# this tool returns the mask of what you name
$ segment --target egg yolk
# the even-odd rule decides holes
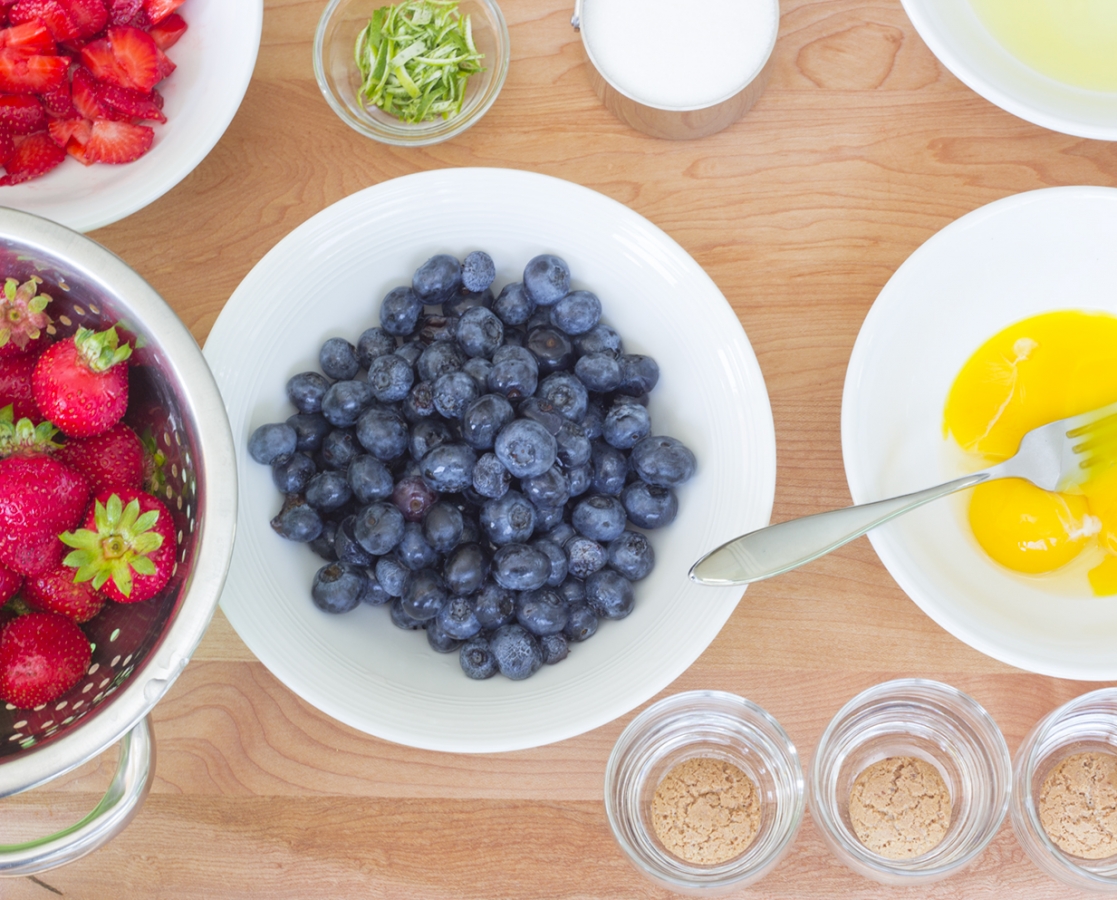
[[[1117,401],[1117,316],[1104,313],[1066,310],[1037,315],[1008,327],[980,346],[961,369],[948,395],[944,418],[945,431],[968,453],[975,455],[975,468],[1012,457],[1025,433],[1048,422],[1077,414]],[[1085,483],[1064,493],[1047,492],[1019,479],[1005,479],[977,486],[970,494],[968,520],[977,542],[992,559],[1014,571],[1030,574],[1048,573],[1065,565],[1088,547],[1099,547],[1108,555],[1089,575],[1092,590],[1099,595],[1117,593],[1117,464],[1099,466]]]

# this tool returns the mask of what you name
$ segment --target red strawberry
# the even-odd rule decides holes
[[[86,478],[69,467],[45,455],[35,456],[14,455],[0,460],[0,564],[23,576],[35,575],[53,567],[60,556],[61,547],[57,536],[78,523],[86,509],[90,492]]]
[[[123,25],[109,28],[104,39],[93,41],[83,47],[80,53],[81,62],[88,67],[96,79],[127,88],[148,92],[164,77],[165,64],[161,60],[162,54],[152,38],[139,28]]]
[[[106,432],[92,437],[70,440],[54,454],[56,458],[85,475],[95,493],[120,486],[138,490],[142,487],[145,474],[145,452],[142,442],[133,430],[123,423],[118,423]]]
[[[108,12],[108,21],[111,26],[122,25],[129,25],[144,29],[150,24],[143,6],[143,0],[106,0],[105,4]]]
[[[76,115],[72,102],[70,81],[64,78],[57,89],[38,95],[45,110],[48,115],[55,118],[69,118]]]
[[[72,100],[75,110],[84,118],[90,120],[103,117],[105,112],[98,95],[98,83],[90,70],[82,66],[78,66],[73,72],[71,88],[72,92]]]
[[[21,576],[0,565],[0,608],[19,590],[23,580]],[[0,620],[0,628],[4,622]]]
[[[0,127],[13,135],[25,135],[45,129],[47,123],[44,109],[38,98],[30,95],[0,95]]]
[[[0,129],[0,165],[4,165],[13,155],[16,147],[14,139],[6,130]]]
[[[9,9],[9,19],[14,25],[40,20],[48,28],[56,42],[69,40],[79,35],[74,22],[57,0],[19,0]]]
[[[14,185],[44,175],[65,160],[65,152],[54,143],[45,131],[27,136],[17,147],[13,155],[6,160],[5,167],[7,174],[0,179],[0,185]]]
[[[83,118],[73,118],[69,119],[57,119],[51,120],[48,126],[48,131],[52,138],[59,146],[66,148],[71,141],[75,141],[83,146],[87,142],[91,132],[92,123],[88,120]]]
[[[22,596],[33,610],[62,614],[79,624],[91,620],[103,607],[107,599],[95,591],[90,582],[75,582],[73,568],[61,566],[43,574],[29,578],[24,582]]]
[[[96,333],[80,327],[73,337],[55,343],[39,356],[32,378],[34,399],[44,415],[69,437],[86,437],[106,431],[120,420],[127,408],[128,394],[128,367],[124,364],[131,354],[131,346],[119,343],[115,327]],[[62,152],[52,140],[51,145],[58,151]],[[96,134],[96,122],[90,146]]]
[[[0,49],[9,49],[20,52],[23,56],[42,55],[53,56],[56,52],[55,42],[48,29],[39,19],[0,30]]]
[[[88,669],[92,656],[91,644],[83,632],[71,619],[52,613],[30,612],[8,623],[0,634],[0,699],[22,709],[31,709],[55,700],[79,682]]]
[[[160,50],[165,51],[175,44],[187,29],[187,24],[183,18],[176,13],[172,13],[149,29],[148,32]]]
[[[0,409],[12,406],[12,420],[16,421],[26,418],[36,421],[41,421],[43,417],[33,399],[31,377],[36,360],[32,355],[22,357],[0,358]]]
[[[175,564],[175,538],[174,523],[166,507],[155,497],[142,491],[121,488],[98,493],[81,530],[61,534],[61,541],[75,549],[64,558],[64,565],[78,568],[73,578],[77,581],[90,581],[93,587],[117,602],[142,602],[158,594],[168,582]]]
[[[11,405],[0,409],[0,459],[16,455],[52,455],[63,446],[54,440],[58,432],[57,428],[49,422],[33,422],[29,417],[14,419]]]
[[[102,0],[58,0],[59,5],[68,13],[75,26],[78,38],[88,38],[100,32],[108,22],[108,12]]]
[[[16,278],[8,277],[0,294],[0,358],[38,354],[50,343],[50,337],[45,331],[52,321],[45,311],[52,298],[48,294],[38,294],[38,287],[43,281],[36,276],[32,276],[21,285]]]
[[[106,119],[98,119],[93,122],[91,135],[84,149],[86,157],[93,162],[120,164],[133,161],[147,152],[153,144],[154,132],[150,127],[122,121],[113,121]]]
[[[101,107],[107,111],[107,117],[116,120],[150,120],[165,123],[166,119],[154,98],[155,90],[145,93],[108,84],[97,84],[97,94]]]
[[[177,9],[185,0],[143,0],[143,7],[150,22],[154,25],[163,21]]]
[[[64,79],[70,65],[69,60],[63,57],[42,55],[25,55],[21,51],[8,47],[0,49],[0,93],[27,94],[40,94],[56,90]]]

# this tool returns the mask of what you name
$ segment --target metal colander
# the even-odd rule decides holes
[[[38,289],[54,298],[47,308],[57,335],[66,336],[82,325],[98,331],[117,323],[140,338],[130,366],[130,402],[125,421],[162,456],[156,491],[175,519],[178,559],[170,583],[158,597],[138,604],[108,603],[98,616],[83,627],[95,647],[87,675],[71,691],[49,704],[30,711],[0,706],[0,798],[45,782],[95,757],[140,723],[185,666],[215,610],[231,554],[236,513],[235,454],[223,403],[211,374],[193,337],[159,295],[123,261],[90,239],[36,216],[0,208],[0,278],[11,276],[22,282],[34,274],[44,282]]]

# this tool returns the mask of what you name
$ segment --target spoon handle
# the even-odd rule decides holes
[[[913,493],[794,519],[759,529],[729,541],[700,559],[690,570],[691,579],[702,584],[719,585],[749,584],[784,573],[820,557],[858,537],[886,521],[934,500],[989,479],[989,471],[983,471]]]

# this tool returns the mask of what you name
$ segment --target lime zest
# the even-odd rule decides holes
[[[362,80],[357,99],[364,107],[375,107],[409,124],[460,114],[469,77],[483,70],[483,57],[474,44],[470,15],[459,15],[457,0],[406,0],[402,3],[378,8],[358,37],[355,46],[355,58]]]

